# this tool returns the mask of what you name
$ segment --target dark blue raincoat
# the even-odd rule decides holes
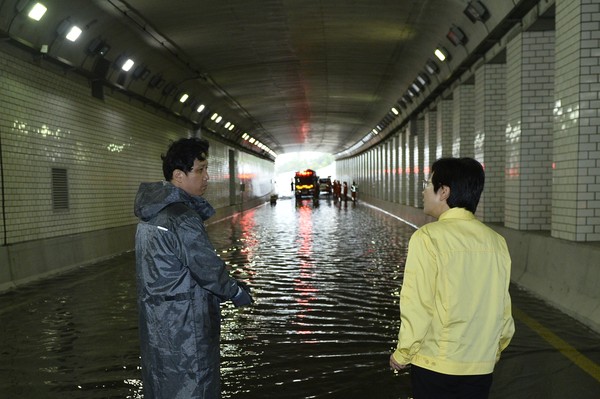
[[[237,281],[229,275],[223,262],[217,255],[207,235],[203,222],[215,213],[211,205],[201,197],[192,196],[168,182],[141,183],[135,202],[135,214],[140,220],[136,235],[136,267],[144,396],[147,399],[159,398],[163,399],[220,398],[220,302],[232,298],[238,291]]]

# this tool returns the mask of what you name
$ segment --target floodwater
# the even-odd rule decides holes
[[[414,229],[401,221],[360,203],[335,204],[330,200],[296,202],[288,199],[246,211],[234,217],[211,223],[208,228],[212,241],[234,276],[249,282],[256,302],[252,307],[237,309],[228,303],[223,305],[222,352],[221,367],[223,398],[261,399],[266,398],[385,398],[404,399],[410,397],[410,382],[407,372],[395,373],[389,370],[388,359],[394,346],[399,325],[398,297],[408,241]],[[130,253],[25,287],[0,296],[0,398],[143,398],[140,368],[134,267],[134,254]],[[552,347],[531,328],[517,320],[517,334],[495,374],[491,398],[600,398],[600,383],[591,372],[585,372]],[[598,363],[598,335],[517,290],[513,302],[532,316],[545,314],[544,323],[564,322],[568,340],[581,343],[576,349]]]

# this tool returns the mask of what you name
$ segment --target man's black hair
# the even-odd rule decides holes
[[[208,157],[209,144],[207,140],[198,138],[183,138],[172,143],[169,147],[166,154],[160,155],[163,162],[163,173],[166,180],[171,182],[174,170],[178,169],[186,173],[186,174],[191,171],[195,160],[203,161],[207,159]]]
[[[441,158],[434,162],[432,166],[432,184],[435,193],[442,186],[446,186],[450,188],[450,195],[446,202],[450,208],[465,208],[475,214],[484,187],[485,177],[484,169],[480,163],[472,158],[462,157],[464,158]]]

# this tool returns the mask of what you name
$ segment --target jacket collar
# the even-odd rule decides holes
[[[452,208],[448,210],[441,214],[438,220],[451,219],[461,219],[466,220],[475,219],[475,217],[473,213],[464,208]]]

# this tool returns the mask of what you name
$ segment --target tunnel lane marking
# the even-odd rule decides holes
[[[536,320],[531,317],[521,310],[513,306],[512,312],[515,317],[524,323],[535,332],[543,339],[576,365],[600,383],[600,366],[581,353],[575,348],[555,334]]]
[[[410,226],[416,230],[420,227],[415,224],[410,222],[400,217],[385,210],[368,203],[364,202],[362,204],[366,206],[377,210],[400,221]]]

